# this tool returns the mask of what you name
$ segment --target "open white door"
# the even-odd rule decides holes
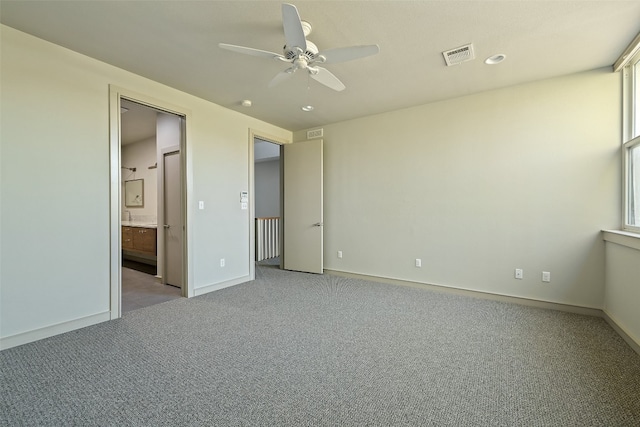
[[[323,144],[321,139],[284,145],[284,160],[284,210],[283,214],[284,224],[284,269],[305,272],[323,274]]]
[[[182,258],[183,238],[183,225],[181,203],[182,198],[181,191],[181,180],[180,151],[163,152],[163,158],[164,222],[163,226],[164,236],[164,274],[162,275],[163,283],[182,288],[183,268]]]

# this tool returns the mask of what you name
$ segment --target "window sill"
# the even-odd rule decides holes
[[[640,251],[640,234],[635,233],[627,231],[615,230],[602,230],[603,238],[605,241],[617,244],[638,250]]]

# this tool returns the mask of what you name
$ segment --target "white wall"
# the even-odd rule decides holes
[[[156,135],[158,155],[158,165],[162,159],[161,152],[163,149],[180,145],[181,137],[181,132],[180,117],[173,114],[158,112],[157,114],[156,131]]]
[[[598,230],[618,227],[620,214],[620,75],[600,70],[469,96],[324,127],[325,179],[325,268],[599,308],[604,300],[604,245]],[[239,193],[248,190],[248,128],[288,140],[292,133],[3,26],[1,28],[1,173],[0,344],[4,347],[109,318],[109,117],[108,86],[112,84],[186,108],[192,112],[187,135],[189,260],[194,288],[201,292],[249,278],[249,210],[239,210]],[[552,284],[540,283],[541,270],[552,271]],[[525,280],[512,279],[516,266],[525,270]],[[414,268],[415,257],[423,259],[423,268]],[[206,210],[197,210],[197,200],[205,201]],[[342,250],[345,258],[337,260],[336,250]],[[226,267],[219,267],[218,259],[225,257]],[[296,134],[297,141],[305,138],[305,131]]]
[[[280,199],[280,159],[266,161],[256,162],[254,167],[255,185],[255,215],[257,218],[264,217],[279,217],[281,208]]]
[[[607,69],[557,78],[364,118],[324,126],[325,265],[327,269],[392,278],[601,309],[604,293],[604,246],[599,230],[618,227],[620,215],[620,131],[621,115],[620,76]],[[541,283],[541,271],[551,271],[552,283]],[[524,280],[514,280],[514,268],[524,268]],[[295,141],[306,139],[304,130],[293,135]],[[415,258],[422,259],[422,269],[414,266]],[[335,257],[338,250],[344,251],[342,260]]]
[[[239,192],[248,190],[249,128],[287,140],[291,139],[290,132],[187,94],[6,27],[2,25],[0,37],[2,54],[1,71],[1,184],[0,346],[6,347],[107,319],[110,311],[109,242],[110,237],[109,90],[111,84],[188,109],[192,113],[187,135],[188,179],[187,185],[189,256],[192,286],[202,293],[227,283],[249,280],[249,210],[239,210]],[[226,268],[212,261],[223,255],[226,259]],[[208,209],[197,211],[197,200],[204,200]]]
[[[640,240],[636,237],[628,237],[610,234],[606,243],[606,283],[604,309],[605,313],[640,347],[640,309],[638,304],[640,300]]]
[[[122,146],[121,153],[121,165],[131,168],[136,168],[135,172],[124,169],[121,170],[121,176],[122,186],[121,190],[122,200],[121,204],[122,214],[122,219],[127,221],[128,217],[125,211],[129,211],[133,220],[137,220],[155,222],[157,218],[157,169],[149,169],[149,166],[154,166],[156,162],[156,138],[152,137],[144,140]],[[143,179],[144,206],[140,207],[126,207],[124,201],[124,182],[130,180],[135,180],[138,179]]]

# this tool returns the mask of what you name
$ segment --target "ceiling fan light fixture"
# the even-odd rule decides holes
[[[301,110],[305,112],[310,112],[314,110],[314,107],[311,105],[306,105],[301,107]]]
[[[217,45],[223,49],[243,54],[269,59],[275,59],[292,64],[289,68],[279,73],[269,82],[268,87],[273,87],[287,79],[297,70],[306,70],[311,78],[323,85],[336,91],[345,90],[345,85],[333,73],[317,64],[330,64],[344,62],[369,56],[379,53],[379,45],[364,45],[335,48],[319,52],[318,47],[306,38],[312,32],[312,27],[309,22],[301,20],[298,10],[294,5],[285,3],[282,7],[282,19],[285,41],[282,54],[249,47],[221,43]],[[305,109],[306,112],[312,109]]]
[[[312,33],[312,25],[308,22],[304,20],[302,20],[300,21],[303,32],[304,35],[307,36]]]
[[[496,54],[487,58],[484,62],[488,65],[494,65],[498,64],[502,62],[506,59],[506,55],[504,54]]]

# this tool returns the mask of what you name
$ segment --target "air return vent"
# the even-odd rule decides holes
[[[324,137],[323,136],[323,128],[318,129],[312,130],[307,131],[307,139],[311,139]]]
[[[458,64],[475,59],[474,52],[472,44],[468,44],[448,51],[444,51],[443,54],[447,66],[457,65]]]

